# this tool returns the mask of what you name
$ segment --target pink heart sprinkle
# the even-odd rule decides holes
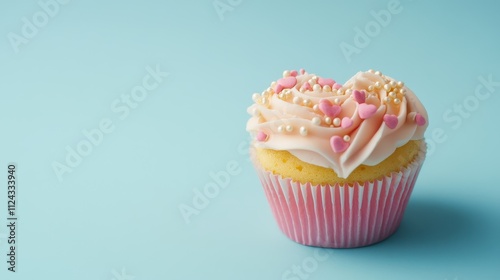
[[[344,117],[341,122],[341,128],[348,128],[352,126],[353,124],[353,123],[352,119],[348,117]]]
[[[290,73],[291,76],[296,77],[298,74],[299,73],[295,70],[292,70]]]
[[[268,136],[267,134],[261,131],[260,130],[257,134],[256,139],[259,141],[266,141]]]
[[[349,147],[349,143],[344,141],[340,136],[333,136],[330,138],[330,142],[332,150],[336,153],[340,153],[344,151]]]
[[[422,126],[426,124],[426,120],[422,115],[417,113],[415,116],[415,122],[416,122],[418,126]]]
[[[321,86],[329,85],[331,88],[335,83],[336,82],[332,79],[328,78],[323,78],[319,77],[317,81],[317,83]]]
[[[319,103],[319,109],[327,116],[333,118],[337,116],[341,111],[341,107],[337,105],[332,105],[332,104],[329,100],[325,99],[321,99]]]
[[[297,82],[297,80],[295,77],[291,76],[283,78],[282,78],[277,81],[277,84],[275,90],[276,93],[280,93],[283,89],[287,88],[287,89],[291,88],[295,86]]]
[[[336,83],[331,87],[335,89],[339,89],[343,86],[340,84]]]
[[[279,93],[283,90],[283,86],[279,84],[277,84],[275,88],[275,92],[278,93]]]
[[[387,126],[391,129],[397,128],[396,127],[398,123],[398,119],[396,115],[389,114],[385,114],[383,118],[384,121]]]
[[[301,89],[308,90],[312,90],[312,89],[311,85],[307,82],[302,85]]]
[[[357,103],[358,102],[359,104],[364,103],[365,103],[366,97],[365,92],[363,91],[354,90],[353,92],[353,96]]]
[[[376,113],[377,109],[376,105],[363,103],[358,105],[358,114],[361,119],[367,119],[374,115]]]

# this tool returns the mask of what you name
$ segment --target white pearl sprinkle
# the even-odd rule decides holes
[[[375,72],[373,69],[369,69],[368,72],[372,73],[376,73]]]
[[[391,87],[395,88],[397,85],[397,83],[393,80],[391,81],[390,82]]]
[[[382,73],[380,71],[376,71],[374,74],[381,76],[382,76]]]
[[[400,81],[398,81],[397,84],[398,87],[403,87],[404,86],[404,82]]]
[[[282,99],[284,98],[284,93],[282,92],[281,91],[278,95],[279,98]]]
[[[390,102],[391,100],[391,98],[387,96],[386,97],[385,96],[383,100],[386,102]]]
[[[335,104],[340,104],[340,98],[335,98],[334,101]]]
[[[351,95],[352,93],[352,89],[347,89],[345,92],[346,95]]]
[[[268,102],[268,98],[266,97],[262,97],[261,99],[261,103],[264,104],[266,104]]]
[[[395,92],[391,91],[389,94],[390,97],[392,98],[396,98],[397,96]]]
[[[311,79],[307,81],[309,82],[308,83],[312,86],[314,86],[316,84],[316,80]]]
[[[396,104],[400,104],[401,102],[401,100],[397,98],[395,99],[394,100],[395,105]]]
[[[299,96],[295,96],[292,101],[293,101],[294,104],[300,104],[302,100]]]
[[[318,84],[314,84],[313,89],[315,91],[321,91],[322,87]]]
[[[349,142],[350,140],[350,136],[346,135],[343,137],[343,139],[345,142]]]
[[[304,99],[303,101],[303,105],[306,106],[310,106],[312,103],[310,99]]]
[[[325,119],[325,123],[330,124],[332,123],[332,119],[329,117],[325,117],[324,121]]]
[[[285,130],[284,129],[283,125],[279,125],[281,126],[278,126],[277,130],[280,134],[281,133]]]
[[[387,91],[391,90],[391,88],[390,84],[386,84],[382,87]]]
[[[374,90],[374,86],[373,85],[369,85],[371,86],[368,86],[368,91],[370,91],[370,92]]]
[[[314,125],[320,125],[321,123],[321,119],[318,117],[313,117],[312,120],[311,120]]]
[[[344,92],[342,88],[341,88],[337,90],[337,95],[343,95]]]
[[[287,132],[289,132],[293,131],[293,126],[289,125],[288,124],[285,128]]]
[[[320,105],[317,104],[313,105],[313,109],[314,111],[318,111],[319,110],[319,106]]]
[[[256,102],[257,102],[257,100],[261,97],[259,93],[254,93],[252,96],[253,101]]]
[[[375,82],[374,86],[376,87],[374,88],[378,88],[376,89],[381,88],[381,83],[379,82]]]
[[[306,89],[302,87],[298,90],[302,93],[303,93],[307,90]]]
[[[335,118],[333,121],[334,126],[340,126],[341,122],[341,119],[339,118]]]
[[[299,130],[300,134],[303,136],[307,136],[308,132],[307,128],[306,128],[303,126],[301,126]]]
[[[291,74],[289,70],[285,70],[283,73],[283,77],[287,77],[291,75],[289,74]]]
[[[274,88],[276,85],[277,84],[276,81],[273,81],[270,85],[271,88]]]
[[[406,93],[406,90],[403,88],[402,88],[398,91],[403,95],[407,94]]]
[[[261,95],[264,97],[268,98],[270,95],[270,93],[266,91],[264,91],[264,93],[263,91]]]
[[[317,81],[318,77],[316,76],[314,76],[310,79]]]
[[[332,90],[332,89],[329,85],[325,85],[324,87],[323,85],[323,91],[327,92],[331,92]]]

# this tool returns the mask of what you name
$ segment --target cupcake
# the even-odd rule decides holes
[[[424,134],[428,124],[426,111],[412,91],[401,82],[376,71],[359,72],[342,85],[331,79],[296,70],[283,72],[283,77],[273,82],[262,94],[254,93],[253,98],[255,103],[247,109],[252,116],[247,123],[247,130],[254,139],[250,147],[250,154],[273,214],[281,231],[292,240],[304,245],[335,248],[348,248],[365,246],[382,241],[394,233],[399,226],[425,156],[426,149]]]

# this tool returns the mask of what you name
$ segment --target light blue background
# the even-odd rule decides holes
[[[500,31],[499,4],[495,1],[400,1],[402,10],[348,61],[338,46],[343,42],[354,45],[355,27],[363,29],[374,19],[370,12],[387,8],[388,1],[220,1],[235,5],[219,17],[212,0],[196,1],[70,1],[15,53],[7,34],[21,34],[23,20],[42,10],[36,1],[0,1],[0,175],[0,275],[0,279],[126,279],[125,274],[137,280],[170,279],[281,279],[292,267],[310,261],[318,249],[299,245],[287,239],[276,227],[258,179],[243,149],[248,141],[245,125],[252,93],[262,91],[286,69],[303,69],[344,82],[357,71],[373,68],[403,81],[417,93],[428,110],[431,122],[426,137],[437,143],[422,170],[399,231],[387,241],[365,248],[327,251],[330,256],[306,276],[310,279],[500,279],[500,187],[497,182],[500,86],[458,123],[444,120],[443,114],[473,97],[480,76],[500,82]],[[19,188],[18,199],[18,273],[6,271],[6,165],[12,161],[18,163]],[[60,182],[52,168],[53,161],[64,163],[67,145],[74,148],[85,138],[81,130],[95,129],[104,118],[112,120],[115,129]],[[231,160],[237,162],[239,172],[215,198],[186,224],[178,209],[181,204],[191,204],[195,189],[200,190],[211,181],[210,172],[220,172]],[[112,103],[141,83],[147,68],[158,66],[170,75],[123,119],[110,108]]]

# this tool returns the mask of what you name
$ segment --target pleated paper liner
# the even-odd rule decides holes
[[[283,178],[263,169],[254,157],[253,159],[254,164],[275,218],[281,231],[292,240],[303,245],[333,248],[349,248],[367,246],[381,241],[392,235],[399,226],[417,178],[425,157],[425,147],[410,164],[398,172],[394,172],[372,182],[354,183],[351,187],[347,184],[322,185],[302,184],[287,178]]]

